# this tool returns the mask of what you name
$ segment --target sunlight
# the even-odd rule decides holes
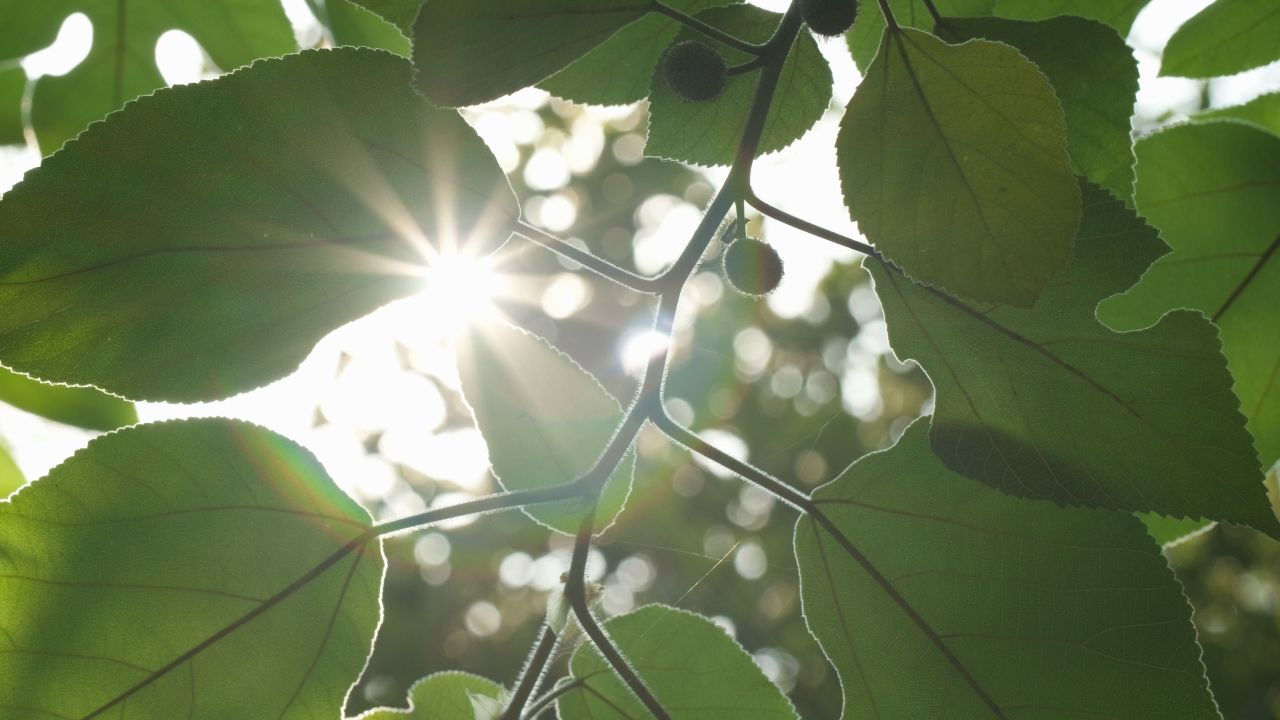
[[[440,255],[432,259],[426,274],[427,284],[425,298],[433,313],[444,321],[447,326],[456,331],[473,322],[494,317],[499,313],[495,300],[504,288],[503,276],[495,269],[492,257],[478,258],[461,253]]]

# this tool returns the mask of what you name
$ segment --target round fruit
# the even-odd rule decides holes
[[[852,27],[859,9],[857,0],[800,0],[801,16],[815,34],[828,37],[842,35]]]
[[[664,54],[661,63],[662,74],[668,86],[679,97],[687,101],[702,102],[711,100],[719,96],[727,83],[727,64],[723,57],[709,45],[697,40],[688,40],[672,44]]]
[[[724,272],[730,284],[741,293],[751,296],[761,296],[772,292],[779,284],[783,274],[783,263],[777,251],[763,241],[752,238],[744,238],[731,243],[724,252],[723,261]]]

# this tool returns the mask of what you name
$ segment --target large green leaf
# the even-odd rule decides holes
[[[623,417],[620,405],[587,370],[537,336],[497,321],[477,323],[457,341],[457,361],[463,392],[487,444],[493,473],[508,491],[554,486],[569,482],[585,474],[599,458]],[[597,513],[596,528],[601,531],[620,513],[630,491],[635,460],[629,450],[604,486]],[[536,505],[523,509],[529,516],[555,530],[575,534],[586,509],[584,498],[557,503]]]
[[[463,672],[452,671],[432,674],[414,684],[409,693],[409,710],[380,708],[369,711],[358,716],[358,720],[476,720],[477,716],[473,699],[499,699],[503,692],[503,687],[489,679]]]
[[[137,422],[137,415],[132,403],[106,394],[92,387],[75,387],[43,383],[0,367],[0,401],[52,420],[93,430],[108,431]]]
[[[1149,0],[997,0],[994,14],[1004,18],[1026,20],[1040,20],[1065,15],[1079,16],[1100,21],[1113,27],[1123,36],[1127,36],[1134,20]]]
[[[1280,298],[1280,138],[1252,126],[1231,122],[1215,122],[1174,127],[1139,141],[1137,207],[1162,234],[1174,251],[1155,264],[1128,294],[1110,299],[1100,307],[1100,318],[1117,329],[1146,327],[1171,308],[1188,307],[1204,311],[1218,326],[1239,397],[1265,468],[1280,459],[1280,322],[1276,321]]]
[[[411,54],[409,38],[397,26],[368,9],[350,0],[307,0],[309,6],[330,32],[336,45],[362,46],[384,49],[406,58]]]
[[[336,716],[366,659],[380,615],[381,549],[357,542],[369,526],[369,516],[336,487],[310,453],[279,435],[244,422],[207,419],[135,427],[102,437],[0,505],[0,705],[7,720],[98,717],[126,720],[256,718],[307,719]]]
[[[554,95],[579,103],[598,105],[622,105],[640,101],[649,94],[654,69],[661,55],[679,33],[681,25],[665,15],[652,14],[620,30],[606,41],[543,82],[538,86]],[[713,6],[726,4],[731,0],[671,0],[665,4],[688,14],[694,14]]]
[[[660,71],[652,73],[648,135],[645,151],[648,155],[701,165],[725,165],[733,162],[755,94],[759,71],[731,76],[722,94],[709,102],[690,102],[674,95]],[[762,154],[781,150],[799,138],[820,119],[830,102],[832,82],[831,71],[812,38],[806,34],[799,36],[784,65],[757,151]],[[780,20],[779,15],[748,5],[732,5],[707,10],[699,14],[699,19],[750,42],[763,42],[769,39]],[[709,40],[732,66],[750,59],[747,54]],[[677,40],[704,38],[690,29],[677,36]]]
[[[907,29],[887,33],[881,50],[845,111],[836,145],[843,192],[853,218],[882,253],[916,279],[964,297],[1025,307],[1031,306],[1054,274],[1067,263],[1080,214],[1080,199],[1068,158],[1063,111],[1045,76],[1013,47],[980,39],[953,47],[926,33]]]
[[[1200,78],[1230,75],[1275,61],[1280,58],[1280,5],[1273,0],[1218,0],[1190,19],[1175,32],[1165,47],[1162,58],[1161,75]]]
[[[1226,107],[1202,112],[1193,116],[1191,120],[1200,121],[1209,121],[1223,119],[1233,119],[1249,123],[1280,136],[1280,91],[1260,96],[1249,102],[1242,105]]]
[[[886,26],[883,14],[874,2],[864,2],[861,6],[854,25],[846,35],[846,40],[857,67],[865,73],[878,51]],[[922,0],[888,0],[889,6],[900,26],[929,30],[934,28],[934,20]],[[941,15],[948,18],[989,15],[993,13],[995,0],[936,0],[935,5]]]
[[[23,144],[25,140],[25,133],[21,110],[21,104],[27,81],[25,71],[16,64],[6,67],[0,67],[0,145],[11,144]]]
[[[625,26],[643,17],[650,9],[649,3],[636,0],[528,0],[518,3],[465,0],[429,0],[419,12],[412,33],[416,85],[431,102],[450,107],[472,105],[492,100],[543,80],[577,60]]]
[[[674,720],[722,720],[729,717],[757,720],[792,719],[798,718],[787,698],[765,676],[742,647],[708,618],[665,605],[648,605],[605,622],[606,631],[658,701]],[[573,679],[582,683],[581,688],[566,694],[556,704],[562,720],[610,720],[649,717],[649,713],[612,671],[593,645],[583,644],[574,654],[569,664]]]
[[[1127,289],[1167,247],[1132,211],[1100,189],[1085,184],[1085,215],[1073,260],[1030,311],[970,304],[913,282],[891,267],[877,262],[871,268],[897,356],[918,360],[935,384],[936,408],[932,429],[933,449],[950,468],[1011,494],[1073,504],[1221,520],[1250,526],[1280,537],[1280,524],[1267,506],[1257,456],[1245,425],[1213,324],[1197,311],[1172,311],[1151,329],[1115,333],[1096,320],[1093,310],[1099,299]]]
[[[261,57],[276,56],[296,50],[293,32],[278,0],[152,0],[127,3],[122,0],[45,0],[30,3],[12,3],[25,7],[4,11],[4,29],[0,31],[0,59],[20,57],[52,43],[63,20],[75,11],[85,13],[94,26],[93,44],[86,59],[65,75],[40,77],[33,90],[31,119],[41,150],[47,154],[57,149],[89,124],[134,98],[165,86],[155,62],[155,45],[160,35],[169,30],[181,30],[193,35],[216,66],[229,70]]]
[[[1186,599],[1157,548],[1134,518],[1125,514],[1057,507],[1049,503],[1009,497],[948,471],[932,454],[927,438],[927,419],[912,424],[893,448],[865,457],[813,494],[824,519],[800,518],[795,537],[805,621],[838,672],[845,696],[843,717],[986,719],[1183,718],[1199,720],[1219,717],[1204,676]]]
[[[980,38],[1007,43],[1018,49],[1046,75],[1063,107],[1070,158],[1077,172],[1126,200],[1132,197],[1134,172],[1130,120],[1138,87],[1138,67],[1132,51],[1114,29],[1098,22],[1077,17],[1059,17],[1047,20],[1032,22],[987,18],[947,20],[948,38],[957,33],[961,39]]]
[[[290,373],[323,334],[392,300],[421,289],[421,266],[436,248],[486,253],[505,241],[518,207],[502,172],[486,147],[455,111],[435,109],[410,89],[408,63],[385,52],[343,47],[273,59],[212,81],[168,89],[139,100],[46,160],[0,202],[0,361],[16,370],[51,381],[93,385],[129,398],[189,401],[223,397]]]

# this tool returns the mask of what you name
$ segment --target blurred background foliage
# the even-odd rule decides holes
[[[719,275],[720,242],[713,243],[683,298],[666,386],[669,411],[715,444],[806,491],[828,480],[861,455],[889,446],[912,419],[929,411],[932,390],[920,370],[891,356],[876,298],[855,258],[753,218],[749,231],[776,245],[788,263],[788,280],[770,300],[749,299],[731,290]],[[229,401],[198,406],[138,405],[140,419],[225,413],[260,421],[312,447],[337,479],[380,518],[400,516],[496,489],[452,366],[448,328],[431,319],[447,312],[452,299],[428,293],[340,331],[324,341],[295,377]],[[658,601],[710,615],[738,639],[770,677],[787,690],[804,718],[838,717],[841,691],[801,617],[791,547],[794,513],[773,498],[699,461],[648,427],[639,438],[635,484],[626,510],[593,551],[589,579],[601,584],[600,609],[606,616]],[[509,684],[518,673],[569,558],[569,538],[549,535],[520,513],[504,513],[390,539],[383,625],[367,672],[348,704],[349,715],[375,705],[404,705],[408,685],[433,670],[463,669]],[[654,274],[677,253],[719,176],[644,157],[645,108],[585,109],[534,91],[466,112],[507,170],[529,220],[637,273]],[[1248,531],[1219,526],[1166,552],[1192,603],[1215,695],[1226,719],[1280,718],[1280,544]],[[648,333],[655,304],[517,238],[499,253],[493,270],[501,280],[500,305],[512,321],[550,340],[595,374],[623,402],[635,391],[638,370],[661,339]],[[299,47],[321,46],[338,40],[407,49],[397,30],[343,0],[285,2]],[[1275,84],[1275,67],[1244,81],[1157,80],[1146,66],[1134,127],[1147,131],[1205,107],[1234,103],[1242,83]],[[0,150],[0,189],[39,159],[28,108],[42,65],[0,62],[0,141],[19,144]],[[0,433],[18,465],[0,463],[9,486],[18,483],[17,466],[34,478],[87,440],[89,431],[57,426],[10,407],[0,407]],[[167,83],[191,81],[219,72],[194,39],[164,34],[156,58]],[[797,172],[772,179],[780,203],[801,201],[835,176]],[[822,47],[837,66],[836,110],[853,90],[843,42]],[[1154,23],[1147,8],[1129,39],[1148,66],[1160,47],[1141,32]]]

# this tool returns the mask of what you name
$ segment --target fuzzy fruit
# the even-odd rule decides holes
[[[727,64],[723,57],[708,44],[697,40],[688,40],[673,44],[665,52],[661,61],[661,69],[666,83],[677,96],[690,102],[704,102],[714,99],[722,93],[727,82]]]
[[[723,265],[725,274],[730,284],[741,293],[751,296],[761,296],[772,292],[779,284],[783,274],[783,263],[777,251],[763,241],[752,238],[744,238],[731,243],[724,252]]]
[[[857,0],[800,0],[800,9],[803,20],[816,35],[831,37],[844,34],[851,28],[857,16],[859,7]]]

